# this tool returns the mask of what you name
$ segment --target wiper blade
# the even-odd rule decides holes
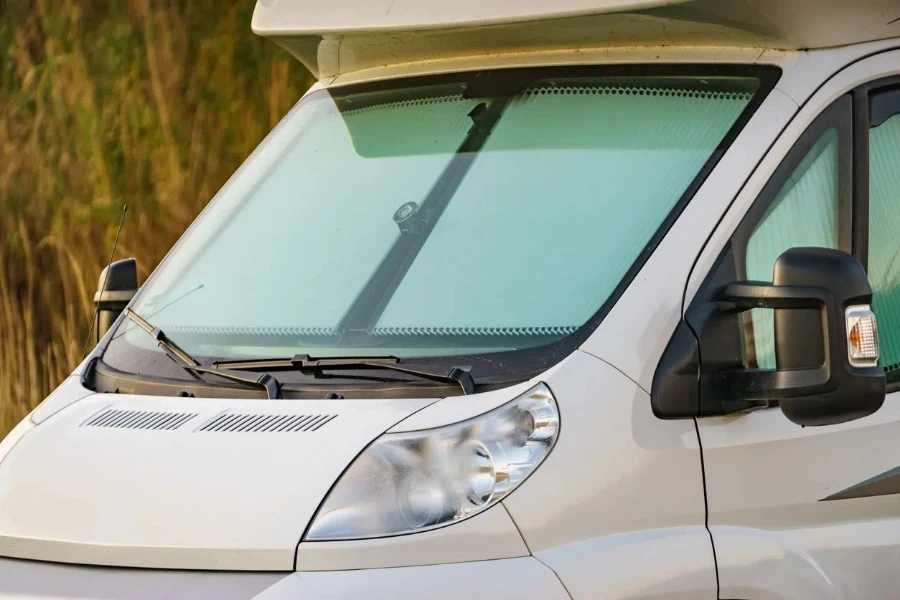
[[[244,376],[231,370],[204,367],[193,357],[174,342],[159,328],[154,326],[131,309],[125,307],[124,312],[127,317],[147,333],[156,339],[158,345],[168,357],[185,370],[196,374],[207,373],[238,383],[265,390],[269,399],[282,399],[280,382],[266,372],[255,379]]]
[[[313,358],[306,354],[298,354],[290,358],[282,358],[239,361],[217,361],[213,366],[242,370],[289,370],[312,373],[328,370],[381,369],[403,373],[438,382],[458,384],[466,395],[474,393],[475,383],[469,372],[459,367],[453,367],[449,369],[427,365],[407,363],[394,356],[372,357],[351,357]]]

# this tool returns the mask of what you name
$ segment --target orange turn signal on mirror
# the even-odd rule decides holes
[[[876,319],[870,305],[857,305],[846,308],[846,320],[848,344],[848,357],[851,365],[857,367],[869,367],[876,366],[879,358],[879,343]]]

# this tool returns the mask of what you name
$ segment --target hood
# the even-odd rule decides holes
[[[316,510],[342,472],[369,443],[387,429],[435,400],[222,400],[106,395],[93,395],[59,411],[22,437],[0,464],[0,556],[74,563],[158,568],[293,571],[295,550]]]

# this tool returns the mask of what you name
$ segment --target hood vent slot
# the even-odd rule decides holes
[[[334,419],[338,415],[318,415],[242,414],[228,413],[217,417],[200,427],[199,432],[270,432],[274,433],[285,432],[310,432],[315,431]]]
[[[90,418],[82,426],[93,427],[99,427],[152,430],[174,430],[196,417],[198,413],[165,412],[153,411],[128,410],[109,408]]]

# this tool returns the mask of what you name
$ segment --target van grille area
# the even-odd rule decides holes
[[[228,413],[217,417],[200,427],[199,432],[224,433],[252,432],[263,433],[314,432],[333,420],[338,415],[320,415],[244,414]]]
[[[169,412],[128,410],[110,408],[104,410],[87,420],[82,426],[130,429],[157,430],[175,430],[197,416],[198,413]]]

